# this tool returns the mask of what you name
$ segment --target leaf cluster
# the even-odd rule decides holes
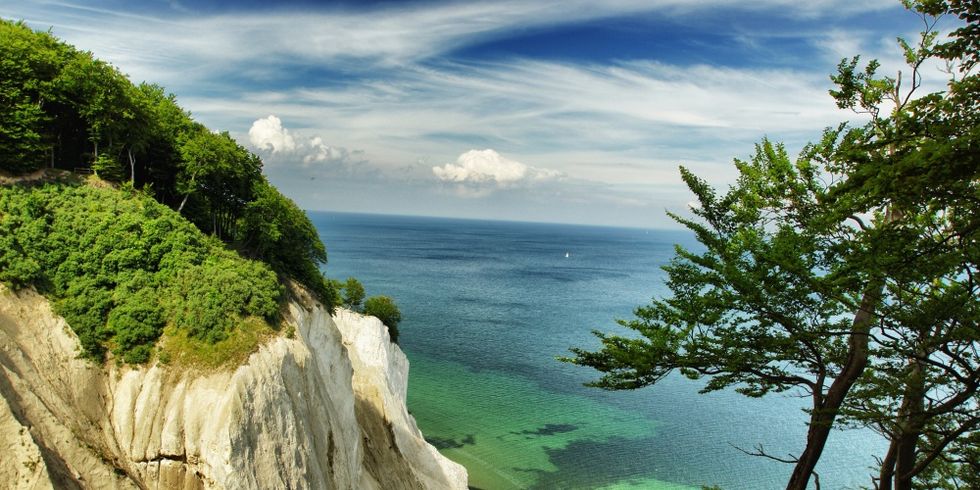
[[[835,240],[850,233],[846,227],[827,227],[820,204],[826,191],[809,159],[791,162],[782,146],[763,140],[750,161],[735,161],[740,178],[725,194],[719,196],[711,186],[682,167],[682,177],[697,197],[699,206],[692,210],[699,220],[673,217],[694,232],[705,250],[697,252],[678,247],[673,261],[665,267],[672,295],[636,309],[636,319],[618,322],[640,335],[618,336],[597,333],[604,347],[598,353],[572,348],[575,357],[566,360],[598,369],[605,375],[593,385],[613,389],[633,389],[655,383],[675,369],[692,378],[708,377],[704,392],[734,386],[741,392],[752,397],[797,388],[812,391],[822,389],[824,381],[839,369],[843,335],[850,331],[846,318],[859,284],[840,272],[840,257],[848,251]]]
[[[653,384],[675,370],[694,378],[708,376],[704,391],[733,387],[750,397],[797,387],[812,396],[811,435],[843,421],[874,428],[891,441],[875,484],[881,488],[971,488],[977,485],[980,423],[980,217],[980,78],[971,72],[978,60],[980,11],[976,2],[931,0],[904,3],[921,15],[925,26],[917,43],[898,40],[911,72],[881,77],[875,60],[861,66],[857,57],[843,60],[832,78],[837,106],[870,116],[867,125],[830,128],[793,163],[778,146],[763,141],[750,162],[735,161],[739,180],[724,195],[682,168],[682,177],[698,199],[696,219],[674,218],[694,232],[704,251],[679,250],[667,268],[670,294],[636,310],[636,319],[618,322],[633,331],[629,336],[598,333],[601,350],[572,349],[575,356],[565,360],[598,369],[604,376],[592,384],[609,389],[631,389]],[[945,92],[918,95],[924,62],[936,58],[947,61],[950,79]],[[954,14],[967,24],[939,41],[935,15]],[[805,477],[790,483],[805,486],[811,469],[804,469]],[[809,434],[804,456],[812,448]]]
[[[364,314],[376,317],[387,327],[392,342],[397,344],[399,335],[398,325],[401,320],[401,314],[399,309],[391,297],[380,295],[368,298],[364,303]]]

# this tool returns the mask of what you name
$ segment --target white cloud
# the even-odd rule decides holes
[[[273,114],[266,117],[255,120],[248,132],[251,144],[257,148],[263,150],[270,150],[274,153],[279,153],[291,151],[297,147],[294,138],[290,135],[288,130],[282,126],[281,120]]]
[[[301,162],[305,167],[314,164],[324,164],[347,163],[350,158],[351,152],[345,148],[327,145],[321,136],[315,136],[307,138],[299,137],[294,137],[290,130],[283,126],[281,119],[273,114],[269,116],[255,120],[248,131],[249,141],[255,149],[269,151],[276,157],[270,159],[275,163],[292,162]]]
[[[455,164],[449,163],[442,166],[431,167],[433,172],[439,180],[452,183],[475,185],[479,187],[486,185],[493,185],[499,187],[506,187],[515,185],[519,183],[529,183],[556,179],[561,175],[559,171],[532,167],[517,161],[506,158],[490,148],[485,150],[470,150],[460,155]]]
[[[346,148],[334,147],[325,144],[320,136],[310,138],[310,140],[306,146],[310,151],[301,159],[306,166],[315,163],[328,163],[345,162],[348,160],[350,153]]]

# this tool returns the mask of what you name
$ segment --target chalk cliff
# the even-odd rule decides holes
[[[15,293],[0,287],[0,455],[0,486],[7,488],[231,488],[240,489],[292,488],[385,489],[413,488],[466,489],[466,471],[427,445],[405,406],[409,362],[399,348],[389,342],[386,328],[376,319],[340,309],[334,317],[300,293],[289,303],[286,321],[293,326],[293,337],[278,336],[263,344],[242,367],[214,372],[187,372],[160,363],[145,367],[99,366],[78,358],[79,343],[63,319],[53,313],[46,299],[29,289]]]

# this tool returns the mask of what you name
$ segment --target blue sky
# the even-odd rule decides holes
[[[364,2],[25,1],[0,3],[0,17],[23,20],[113,63],[135,81],[162,83],[200,121],[215,129],[227,130],[263,158],[269,179],[306,209],[621,225],[660,228],[673,226],[664,210],[683,213],[692,198],[679,179],[677,165],[684,165],[721,187],[734,180],[733,157],[746,158],[762,137],[784,142],[792,153],[818,137],[823,128],[858,116],[837,109],[828,94],[830,74],[842,57],[858,54],[882,60],[885,74],[902,68],[894,37],[914,38],[922,23],[896,0],[769,0],[753,2],[726,0],[505,1],[447,2],[433,0]],[[927,88],[941,89],[943,74],[933,69],[924,71]]]

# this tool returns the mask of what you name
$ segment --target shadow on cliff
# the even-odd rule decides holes
[[[0,395],[6,402],[14,419],[23,427],[27,429],[34,443],[38,449],[51,481],[55,488],[64,489],[79,489],[83,488],[70,469],[58,454],[56,450],[47,444],[41,428],[35,428],[26,408],[21,403],[21,397],[14,388],[9,377],[12,374],[21,378],[25,375],[19,370],[17,364],[13,362],[7,354],[6,349],[0,349]],[[0,326],[17,325],[15,321],[4,313],[0,313]],[[4,328],[0,333],[5,339],[0,345],[6,346],[7,334]]]
[[[384,489],[424,489],[423,485],[415,475],[408,460],[397,445],[392,424],[370,401],[358,397],[355,401],[355,410],[357,421],[360,426],[364,450],[364,468]]]

